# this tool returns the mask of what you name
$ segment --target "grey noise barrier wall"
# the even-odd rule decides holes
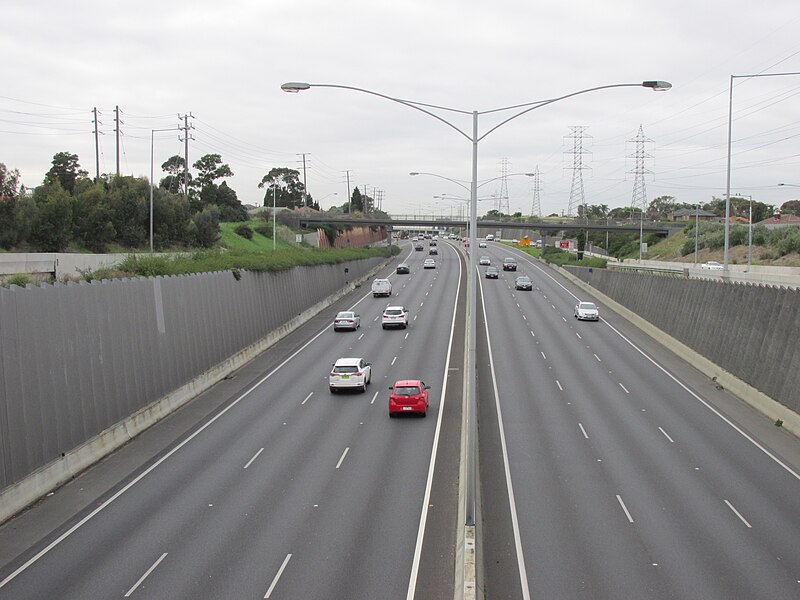
[[[566,271],[639,316],[737,378],[795,413],[800,412],[800,290],[777,287],[708,280],[698,280],[639,273],[632,273],[569,266]]]
[[[0,523],[220,380],[375,273],[388,260],[379,257],[332,265],[303,267],[277,272],[217,272],[192,275],[18,287],[0,288]]]

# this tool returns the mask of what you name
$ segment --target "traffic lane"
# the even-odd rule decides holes
[[[489,313],[489,339],[503,341],[492,344],[496,376],[522,539],[522,549],[527,570],[527,582],[533,597],[631,597],[631,590],[647,589],[650,597],[666,597],[645,567],[640,546],[626,525],[625,519],[616,499],[617,491],[605,480],[596,458],[582,442],[581,429],[570,408],[572,401],[562,394],[550,357],[545,358],[525,322],[520,323],[521,314],[505,286],[484,285],[487,295],[486,306]],[[603,549],[599,550],[584,538],[603,540]],[[531,349],[520,362],[519,357],[524,348]],[[512,309],[507,306],[508,299],[514,302]],[[489,310],[494,303],[498,310]],[[494,587],[488,591],[494,597]]]
[[[709,462],[717,466],[706,471],[715,488],[725,497],[750,497],[750,501],[740,500],[753,508],[752,514],[766,513],[777,517],[771,523],[788,523],[797,521],[797,513],[792,511],[791,492],[798,481],[797,468],[765,444],[755,439],[737,423],[718,413],[700,391],[713,389],[709,382],[699,391],[693,390],[676,376],[657,366],[645,351],[636,350],[627,339],[606,321],[602,323],[576,323],[575,328],[583,333],[583,342],[591,353],[584,360],[601,362],[610,373],[620,373],[620,385],[648,415],[652,425],[671,443],[692,440],[693,451],[683,450],[695,466]],[[776,544],[785,539],[785,527],[775,531],[768,528],[765,536]],[[740,484],[738,474],[743,469],[748,471],[747,485]],[[738,484],[731,489],[732,481]]]
[[[588,360],[590,364],[595,363],[596,357],[595,355],[593,359],[588,353],[586,357],[582,363],[580,357],[571,356],[566,359],[566,361],[563,361],[558,358],[553,362],[559,363],[564,362],[568,362],[568,364],[582,364],[586,365]],[[650,428],[654,431],[662,431],[657,436],[661,437],[665,440],[664,443],[666,443],[666,436],[662,436],[661,433],[663,433],[663,428],[658,429],[650,423]],[[775,571],[770,569],[770,565],[763,565],[764,569],[771,574],[777,575],[778,574],[773,572]],[[718,510],[714,510],[713,513],[714,516],[718,516],[721,514]],[[698,573],[697,580],[703,579],[702,571],[701,573]],[[718,422],[712,421],[710,424],[710,426],[718,425]],[[705,436],[701,434],[700,439],[704,439],[708,435],[706,430]],[[632,472],[632,469],[628,468],[624,468],[625,472]],[[643,440],[635,445],[644,445],[645,440]],[[605,415],[601,411],[600,415],[594,415],[601,417]],[[641,428],[635,428],[631,431],[639,431]],[[596,324],[584,324],[590,327]],[[644,411],[649,409],[641,408],[638,410]],[[706,520],[708,521],[712,519],[710,515]],[[725,452],[723,452],[721,457],[725,457]],[[624,387],[622,387],[623,391],[627,394]],[[669,396],[660,396],[663,398],[667,398]],[[786,574],[784,574],[784,580],[786,580]],[[745,444],[744,448],[747,450],[747,446]],[[595,377],[593,380],[600,380]],[[757,469],[758,472],[761,472],[760,469]],[[554,319],[557,324],[558,320]],[[768,465],[766,470],[769,471]],[[714,472],[718,471],[718,469],[715,469]],[[779,504],[783,504],[780,501]],[[657,393],[655,396],[658,397]],[[752,563],[746,563],[749,564],[754,564]],[[566,341],[563,343],[567,343]],[[703,429],[707,429],[707,427]],[[786,504],[783,505],[786,506]],[[783,548],[780,549],[783,550]]]

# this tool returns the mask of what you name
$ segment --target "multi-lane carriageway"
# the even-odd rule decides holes
[[[426,253],[405,250],[398,258],[411,264],[411,275],[396,275],[386,268],[396,291],[390,302],[410,308],[409,329],[382,331],[379,317],[388,300],[373,298],[362,287],[220,384],[0,529],[0,598],[454,598],[462,384],[465,262],[456,245],[440,243],[436,270],[421,269]],[[515,292],[510,271],[495,280],[479,279],[479,316],[480,584],[486,598],[800,598],[800,512],[798,508],[800,445],[603,307],[600,323],[576,322],[571,313],[579,291],[551,270],[502,245],[491,242],[484,253],[498,266],[503,257],[515,252],[520,270],[534,281],[533,292]],[[426,419],[388,419],[387,388],[399,378],[420,378],[430,385],[431,408]],[[364,356],[373,364],[372,382],[365,394],[330,394],[327,387],[328,367],[337,357]],[[332,332],[332,315],[352,307],[361,314],[362,328],[352,333]]]

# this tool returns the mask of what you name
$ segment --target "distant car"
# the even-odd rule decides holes
[[[515,290],[532,291],[532,282],[530,278],[526,276],[520,276],[515,279]]]
[[[577,320],[590,320],[599,321],[599,311],[596,305],[592,302],[580,302],[575,306],[574,315]]]
[[[391,283],[388,279],[382,278],[378,278],[373,281],[371,288],[372,293],[373,297],[388,296],[392,296],[392,287]]]
[[[459,237],[455,234],[450,234],[449,237],[449,239],[453,240],[457,240],[458,238]]]
[[[536,248],[541,248],[542,246],[542,240],[536,240],[534,244]]]
[[[438,249],[435,247],[431,247],[429,250],[429,255],[438,255]]]
[[[408,310],[402,306],[387,306],[382,315],[382,327],[384,330],[389,328],[396,327],[404,329],[408,326]]]
[[[417,236],[413,236],[412,238],[412,242],[414,242],[418,241],[418,237]]]
[[[479,260],[479,264],[482,266],[487,266],[491,264],[491,262],[490,257],[486,256],[481,256]]]
[[[517,271],[517,265],[515,259],[510,257],[506,257],[503,261],[503,271]]]
[[[701,269],[712,270],[724,270],[723,265],[716,261],[708,261],[708,262],[701,264]]]
[[[410,268],[408,264],[404,263],[401,263],[397,265],[396,272],[398,274],[409,274],[410,272]]]
[[[333,327],[334,331],[348,330],[355,331],[360,327],[360,316],[352,311],[342,311],[337,314],[334,320]]]
[[[518,244],[518,239],[515,238],[511,240],[511,243],[514,244]]]
[[[485,278],[489,279],[493,278],[494,279],[498,279],[499,277],[499,272],[497,268],[495,267],[491,267],[491,266],[486,269],[485,274]]]
[[[333,365],[329,375],[329,388],[332,394],[341,389],[355,389],[364,392],[371,379],[371,364],[367,362],[362,358],[339,358]]]
[[[437,246],[437,243],[436,238],[434,238],[429,242],[429,246]]]
[[[423,245],[419,243],[418,243],[414,245],[414,250],[417,251],[422,251],[423,249]]]
[[[495,238],[494,234],[487,234],[486,237],[486,241],[493,241]]]
[[[479,248],[487,248],[487,244],[486,241],[479,241]]]
[[[390,389],[390,395],[388,403],[389,414],[390,418],[394,418],[398,414],[406,413],[413,414],[418,414],[425,418],[429,406],[428,393],[430,386],[419,380],[398,380]]]
[[[423,268],[426,269],[431,269],[435,268],[435,260],[430,258],[424,260],[423,264]]]

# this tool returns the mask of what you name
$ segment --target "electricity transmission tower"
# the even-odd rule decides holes
[[[499,213],[510,214],[510,208],[508,192],[508,185],[509,163],[508,158],[502,158],[500,165],[500,191],[497,198],[496,208]]]
[[[565,153],[573,155],[572,174],[572,179],[567,216],[571,216],[577,214],[579,206],[586,206],[585,198],[582,171],[589,168],[583,165],[583,155],[591,153],[583,148],[583,140],[592,137],[585,133],[588,127],[584,126],[570,126],[571,134],[565,137],[573,140],[573,149]]]
[[[645,159],[653,158],[653,156],[645,151],[645,145],[649,143],[653,143],[653,140],[645,137],[643,133],[643,128],[640,124],[636,138],[627,141],[635,144],[635,152],[627,157],[635,159],[635,166],[633,170],[627,172],[634,174],[634,182],[631,207],[639,209],[644,213],[647,209],[647,202],[645,180],[645,176],[653,172],[645,168]]]
[[[533,196],[531,208],[531,217],[537,217],[541,218],[542,214],[541,209],[540,195],[541,187],[540,173],[538,165],[537,165],[534,171],[533,178]]]

